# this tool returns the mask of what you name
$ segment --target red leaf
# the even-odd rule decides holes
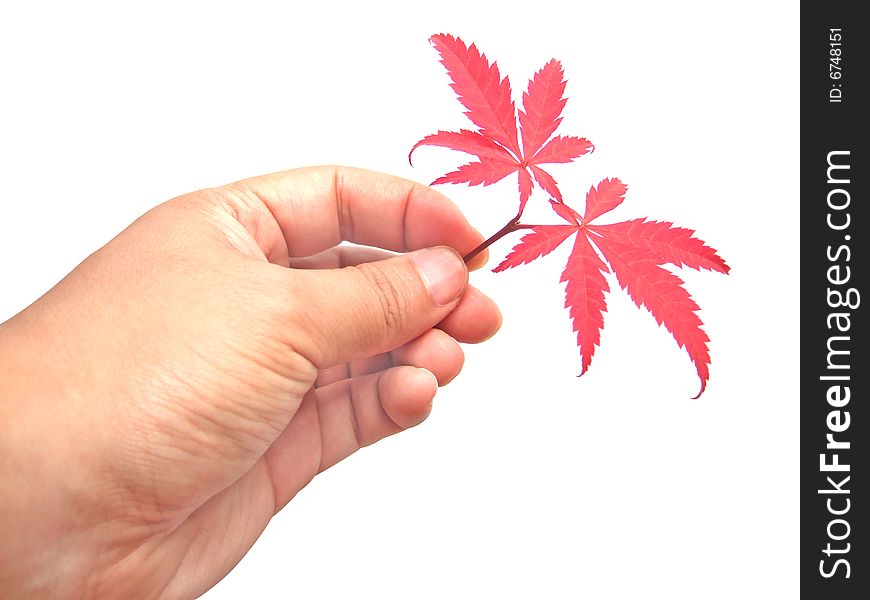
[[[727,274],[731,269],[714,249],[708,246],[700,239],[693,237],[694,230],[676,227],[671,222],[647,221],[642,218],[606,225],[589,226],[589,230],[622,244],[632,246],[645,251],[651,256],[658,256],[659,264],[670,263],[678,267],[685,266],[695,269],[706,269]]]
[[[535,165],[531,165],[530,168],[536,181],[542,189],[560,202],[562,201],[562,196],[556,182],[552,176],[541,168]]]
[[[561,217],[570,223],[579,226],[582,219],[578,213],[564,203],[556,202],[551,200],[550,204],[554,211]]]
[[[581,375],[585,373],[591,363],[595,348],[600,342],[600,333],[603,326],[603,313],[607,311],[604,294],[610,291],[604,275],[608,270],[588,241],[583,230],[576,237],[575,244],[560,281],[567,282],[565,307],[569,310],[581,355]]]
[[[594,149],[587,139],[569,136],[551,137],[561,122],[561,113],[567,101],[564,97],[565,83],[561,63],[555,59],[550,61],[533,76],[523,97],[523,111],[518,112],[511,98],[509,78],[502,79],[496,63],[490,63],[474,44],[468,46],[460,39],[447,34],[436,34],[429,39],[439,53],[452,81],[451,86],[467,110],[466,114],[480,131],[439,132],[424,138],[410,150],[409,163],[415,149],[422,145],[435,145],[465,152],[478,157],[479,164],[472,163],[436,179],[434,183],[492,183],[504,177],[505,161],[509,156],[517,173],[521,215],[536,183],[545,191],[561,202],[562,197],[556,182],[548,172],[535,169],[536,165],[568,162]],[[518,143],[517,118],[522,132],[522,149]],[[485,168],[490,161],[498,161],[489,171]]]
[[[530,173],[524,168],[520,168],[518,171],[518,185],[520,197],[520,204],[519,213],[521,214],[532,192],[534,186]]]
[[[462,129],[458,132],[442,131],[426,136],[413,146],[408,156],[409,164],[413,153],[418,147],[426,145],[444,147],[474,155],[483,160],[490,158],[498,159],[500,158],[513,160],[509,152],[502,146],[477,132]]]
[[[599,216],[606,213],[615,208],[624,201],[624,196],[627,191],[627,186],[618,179],[614,178],[602,180],[597,187],[593,186],[587,193],[586,200],[586,208],[583,219],[584,223],[589,223]]]
[[[560,115],[568,99],[563,98],[565,87],[562,67],[559,61],[553,59],[534,75],[533,79],[529,81],[528,91],[523,94],[523,111],[519,111],[519,119],[522,136],[523,152],[524,157],[531,157],[538,151],[554,132],[562,120]]]
[[[530,262],[551,252],[573,233],[577,231],[577,227],[569,225],[544,225],[532,228],[530,233],[526,234],[499,265],[494,268],[492,272],[498,272]]]
[[[465,113],[474,124],[481,128],[481,133],[511,150],[516,156],[520,156],[516,126],[515,106],[511,98],[511,90],[508,77],[502,79],[496,64],[490,64],[484,55],[480,53],[474,44],[469,47],[460,39],[448,34],[438,34],[431,37],[430,41],[442,57],[441,61],[447,70],[453,82],[451,86],[458,96],[461,103],[468,109]]]
[[[489,160],[486,162],[474,162],[463,165],[456,170],[441,177],[432,182],[432,185],[447,183],[468,183],[471,185],[489,185],[499,181],[516,170],[516,166],[513,162]]]
[[[562,163],[566,163],[593,150],[594,148],[593,144],[586,139],[572,136],[555,136],[529,160],[529,164]]]
[[[655,263],[642,248],[621,244],[606,237],[598,237],[595,242],[612,268],[621,287],[625,289],[638,307],[645,306],[660,325],[664,325],[681,347],[685,348],[696,369],[701,382],[701,389],[697,397],[704,391],[709,377],[709,362],[708,337],[701,327],[703,323],[696,313],[699,308],[684,287],[682,279]]]

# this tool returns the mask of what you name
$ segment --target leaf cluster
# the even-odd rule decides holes
[[[565,203],[557,182],[543,165],[570,162],[594,150],[593,144],[581,136],[554,135],[562,120],[562,112],[566,104],[564,72],[561,63],[553,58],[535,73],[522,97],[522,109],[518,110],[512,98],[511,84],[474,44],[467,46],[460,38],[440,33],[430,39],[452,81],[451,85],[477,130],[439,131],[423,138],[412,147],[408,161],[419,146],[440,146],[475,156],[474,160],[436,179],[433,184],[493,185],[516,172],[520,207],[515,217],[471,254],[468,259],[503,236],[522,229],[530,230],[493,271],[497,272],[528,263],[548,254],[573,236],[573,248],[560,278],[565,286],[565,299],[581,355],[581,376],[589,368],[604,325],[606,294],[610,292],[607,276],[612,274],[638,307],[645,307],[687,353],[701,381],[700,397],[709,379],[709,339],[702,327],[698,306],[684,287],[684,282],[666,266],[709,270],[727,274],[731,270],[715,250],[694,235],[694,230],[674,226],[673,222],[636,219],[603,225],[592,223],[624,202],[628,187],[617,178],[606,178],[588,190],[582,215]],[[561,224],[531,225],[520,223],[523,213],[536,185],[548,195],[551,208],[561,220]]]

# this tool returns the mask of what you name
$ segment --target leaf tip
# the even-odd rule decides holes
[[[409,152],[408,156],[408,160],[409,164],[413,167],[412,156],[416,149],[425,143],[426,139],[431,136],[426,136],[428,137],[422,139],[416,143],[414,145]]]

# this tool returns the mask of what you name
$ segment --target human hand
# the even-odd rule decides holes
[[[499,328],[501,318],[493,302],[467,283],[467,272],[458,253],[444,247],[386,258],[378,249],[337,246],[341,240],[403,252],[444,245],[465,254],[483,240],[448,199],[429,188],[390,176],[354,169],[326,167],[290,171],[178,197],[151,210],[80,265],[37,302],[0,326],[0,541],[0,587],[3,597],[195,597],[221,579],[253,544],[272,516],[318,473],[365,446],[421,422],[428,414],[437,384],[449,382],[463,366],[460,342],[483,342]]]

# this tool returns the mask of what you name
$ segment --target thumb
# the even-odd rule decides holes
[[[299,335],[293,340],[294,348],[320,368],[358,358],[370,356],[391,350],[418,336],[442,320],[456,305],[467,283],[468,273],[464,262],[457,252],[448,247],[441,246],[421,250],[383,260],[332,270],[291,270],[295,329]]]

